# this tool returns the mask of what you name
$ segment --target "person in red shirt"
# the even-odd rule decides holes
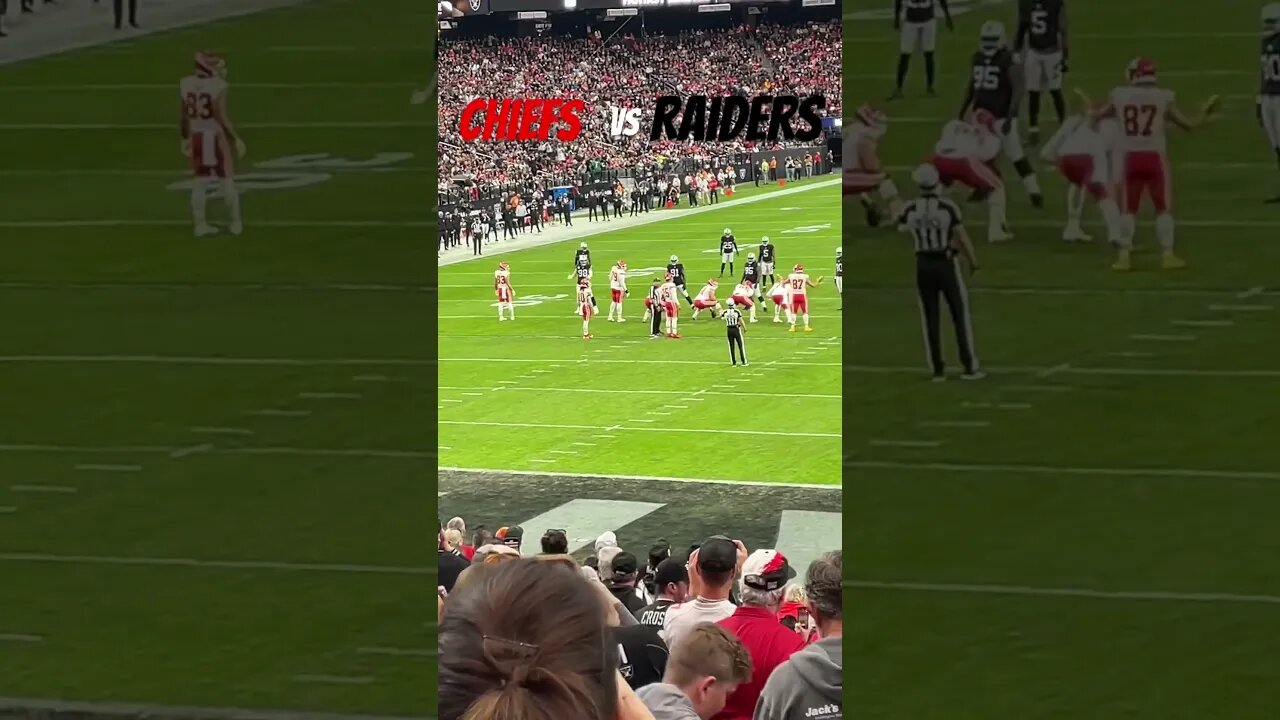
[[[467,537],[465,522],[462,517],[454,517],[447,522],[446,529],[456,529],[464,539]],[[475,546],[462,543],[458,549],[462,556],[470,562],[474,557]]]
[[[749,651],[754,671],[749,682],[741,684],[728,699],[724,709],[712,720],[751,720],[762,689],[773,670],[806,645],[803,638],[780,622],[778,614],[784,598],[786,583],[797,575],[781,552],[771,549],[759,549],[750,554],[743,565],[740,583],[740,605],[731,616],[717,623],[737,637]]]

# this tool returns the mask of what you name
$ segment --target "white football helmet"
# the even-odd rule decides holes
[[[749,252],[747,258],[749,260],[754,260],[756,256],[754,252]]]
[[[837,247],[836,250],[836,255],[841,257],[842,253],[842,247]]]
[[[589,245],[585,242],[581,242],[580,245],[580,249],[587,249]]]
[[[1262,24],[1265,31],[1269,34],[1280,32],[1280,2],[1272,2],[1263,7],[1261,15]]]
[[[997,21],[987,21],[981,26],[979,47],[982,52],[989,55],[995,53],[1005,45],[1005,29],[1003,24]]]
[[[670,258],[670,263],[676,263],[678,262],[678,258],[677,256],[673,254]]]
[[[768,236],[763,236],[761,241],[761,245],[768,245],[770,240]]]
[[[723,234],[727,236],[732,234],[730,229],[726,227],[724,230]]]

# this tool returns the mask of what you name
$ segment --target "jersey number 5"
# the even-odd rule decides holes
[[[211,96],[206,93],[187,93],[184,98],[185,111],[188,118],[206,120],[212,118],[213,114],[213,106]]]
[[[1153,123],[1156,113],[1156,107],[1149,105],[1140,106],[1125,106],[1123,113],[1123,122],[1125,134],[1130,137],[1147,137],[1151,135]]]

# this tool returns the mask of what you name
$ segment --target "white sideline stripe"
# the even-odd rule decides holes
[[[569,473],[523,470],[455,467],[440,466],[439,471],[462,473],[525,475],[535,477],[559,477],[604,480],[660,481],[677,483],[738,485],[760,487],[785,487],[827,490],[841,492],[841,485],[806,483],[694,478],[663,476],[629,475],[608,475],[585,473]]]
[[[1107,353],[1110,356],[1128,358],[1150,358],[1158,356],[1154,353],[1131,351],[1122,351],[1118,352]]]
[[[311,411],[305,410],[292,410],[270,409],[265,409],[261,410],[253,411],[250,414],[269,417],[306,417],[311,415]]]
[[[1144,334],[1132,334],[1129,339],[1140,341],[1153,342],[1186,342],[1193,341],[1197,339],[1195,335]]]
[[[436,575],[436,567],[385,566],[377,565],[316,563],[303,563],[251,560],[240,561],[228,560],[201,560],[190,558],[176,558],[120,556],[68,555],[46,553],[0,553],[0,562],[20,562],[141,566],[164,566],[211,569],[265,570],[367,574],[416,575]]]
[[[1270,305],[1259,305],[1237,304],[1233,305],[1219,304],[1210,304],[1209,309],[1213,311],[1249,312],[1274,310],[1274,306]]]
[[[191,220],[112,219],[52,220],[0,221],[0,227],[21,229],[40,228],[52,228],[56,229],[73,228],[130,227],[190,227]],[[431,221],[338,220],[324,221],[271,221],[256,220],[252,223],[256,227],[279,228],[379,228],[433,227],[435,223]]]
[[[45,493],[50,493],[73,494],[79,492],[78,488],[69,486],[40,485],[34,484],[18,484],[10,486],[10,490],[14,492]]]
[[[376,129],[411,128],[425,129],[434,127],[435,123],[392,121],[346,121],[344,122],[267,122],[238,124],[237,127],[252,129],[359,129],[363,128]],[[0,131],[61,130],[134,130],[172,129],[172,124],[158,123],[2,123],[0,127]]]
[[[1080,588],[1058,588],[1004,585],[956,584],[854,580],[844,582],[842,586],[858,589],[873,590],[1028,596],[1033,597],[1067,597],[1114,600],[1214,603],[1258,604],[1280,605],[1280,596],[1226,593],[1143,591],[1111,591]]]
[[[264,366],[297,366],[306,367],[383,365],[392,366],[431,366],[436,364],[435,360],[403,358],[299,358],[243,357],[132,355],[9,355],[0,357],[0,363],[33,364],[43,363],[128,364]]]
[[[616,429],[624,431],[667,432],[676,433],[706,433],[761,436],[788,437],[841,438],[841,433],[779,432],[748,430],[654,427],[622,427]],[[501,422],[495,421],[473,421],[439,420],[437,424],[444,425],[519,427],[545,429],[597,430],[605,429],[597,426],[569,424]],[[640,422],[651,423],[657,421],[642,419],[633,419],[626,422]]]
[[[381,382],[386,381],[390,378],[382,375],[355,375],[352,380],[364,382]]]
[[[297,396],[302,399],[359,399],[363,397],[361,394],[355,393],[333,392],[301,392]]]
[[[1069,386],[1037,385],[1012,385],[1007,388],[1014,391],[1035,392],[1069,392],[1075,389]],[[1073,368],[1074,372],[1082,369]]]
[[[593,447],[597,445],[596,443],[577,442],[573,442],[570,444],[574,446],[589,447]]]
[[[155,718],[171,718],[175,720],[435,720],[434,718],[355,715],[343,715],[327,713],[278,711],[237,708],[212,708],[165,706],[117,703],[81,702],[52,699],[20,698],[0,697],[0,710],[24,713],[36,710],[70,716]]]
[[[1183,320],[1179,319],[1171,321],[1171,325],[1183,327],[1229,327],[1235,324],[1233,320]]]
[[[689,218],[703,213],[732,208],[739,209],[744,206],[793,194],[823,188],[832,187],[841,183],[840,177],[815,183],[786,188],[781,190],[753,195],[731,202],[685,209],[672,213],[650,213],[655,217],[643,219],[616,229],[621,231],[669,220]],[[567,233],[565,237],[541,242],[535,241],[521,247],[500,251],[504,253],[512,253],[565,242],[580,241],[586,238],[615,231],[609,227],[591,227],[585,232]],[[490,256],[475,256],[459,254],[440,259],[437,264],[441,267],[480,260],[491,260]],[[652,244],[652,237],[646,237],[629,242]],[[606,241],[610,244],[623,244],[616,241]],[[706,223],[712,225],[719,223]]]
[[[990,422],[981,420],[956,420],[954,421],[924,421],[918,424],[922,427],[963,428],[982,428],[990,426]]]
[[[1,444],[0,453],[12,452],[45,453],[63,454],[68,453],[103,454],[165,454],[202,451],[212,454],[233,455],[289,455],[305,457],[357,457],[389,459],[413,459],[435,457],[430,453],[414,450],[342,449],[324,448],[303,448],[284,446],[216,448],[210,445],[200,445],[193,448],[182,448],[166,446],[80,446],[29,444]]]
[[[462,395],[469,396],[482,396],[485,394],[482,392],[463,392]],[[518,389],[520,388],[515,388]]]
[[[292,676],[292,680],[298,683],[321,684],[334,684],[359,685],[370,684],[374,682],[373,677],[363,676],[314,675],[312,674],[301,674]]]
[[[996,405],[997,409],[1008,410],[1021,410],[1030,409],[1032,406],[1028,403],[1000,403]]]
[[[895,447],[918,448],[934,448],[942,445],[942,441],[922,440],[871,440],[870,445],[877,447]]]
[[[217,427],[198,426],[190,428],[190,432],[197,434],[230,435],[252,435],[254,431],[243,428]]]
[[[653,364],[670,365],[674,364],[687,365],[722,365],[722,362],[714,361],[677,360],[672,359],[658,360],[616,359],[597,359],[592,362],[599,363],[645,364]],[[439,357],[439,362],[500,362],[523,363],[545,363],[547,359],[529,358],[499,358],[491,357],[487,358],[467,357]],[[838,362],[777,362],[773,364],[783,366],[838,367],[842,364]]]
[[[440,402],[443,403],[460,403],[463,401],[456,399],[441,399]]]
[[[1239,299],[1247,299],[1261,295],[1267,292],[1265,288],[1260,286],[1257,286],[1241,292],[1235,296]]]
[[[1280,471],[1225,470],[1174,468],[1131,468],[1083,467],[1000,464],[922,463],[883,461],[850,461],[844,462],[845,466],[864,469],[903,470],[922,470],[942,472],[979,473],[1002,472],[1028,474],[1070,475],[1102,477],[1152,477],[1251,480],[1280,480]]]
[[[578,454],[578,451],[558,450],[549,450],[550,454],[565,455],[574,455]]]
[[[31,643],[35,643],[42,642],[44,638],[41,635],[17,633],[0,633],[0,642]]]
[[[356,652],[360,654],[412,657],[434,657],[438,654],[436,650],[420,648],[410,648],[377,646],[359,647]]]
[[[74,466],[74,470],[81,471],[112,472],[140,472],[143,467],[139,465],[117,464],[79,464]]]
[[[529,461],[533,463],[546,464],[553,464],[559,461],[555,459],[533,459]]]

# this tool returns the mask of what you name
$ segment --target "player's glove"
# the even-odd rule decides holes
[[[629,297],[629,290],[624,290],[624,297]]]
[[[1015,120],[1011,116],[1010,118],[1005,118],[1001,123],[1000,127],[1001,133],[1007,135],[1012,130]]]
[[[1065,57],[1059,64],[1059,73],[1065,74],[1069,72],[1069,63]]]

